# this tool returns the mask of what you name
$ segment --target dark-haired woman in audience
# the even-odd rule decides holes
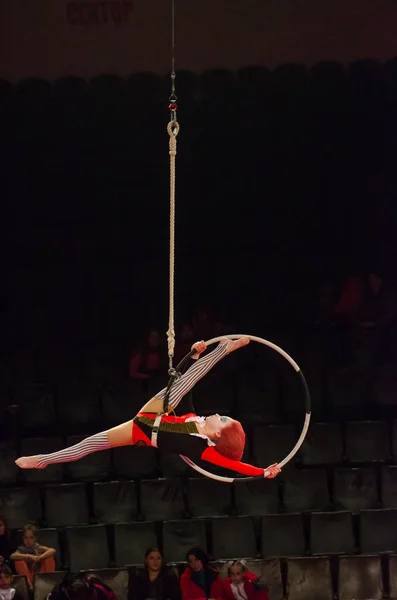
[[[180,577],[180,583],[182,594],[182,600],[200,600],[204,599],[211,600],[219,600],[223,598],[223,586],[222,581],[217,570],[213,568],[209,565],[208,557],[202,549],[198,548],[193,548],[187,552],[187,558],[188,566]]]
[[[40,545],[37,538],[37,531],[34,524],[28,523],[24,528],[22,534],[22,544],[11,556],[11,560],[14,560],[15,568],[18,574],[25,575],[30,589],[33,589],[34,577],[36,572],[49,573],[55,571],[55,561],[54,557],[56,552],[55,549]]]
[[[10,536],[10,532],[8,528],[6,519],[2,516],[0,516],[0,565],[7,564],[9,563],[12,550],[12,546]]]
[[[232,561],[228,567],[228,578],[223,581],[223,600],[269,600],[268,594],[263,585],[259,581],[258,576],[248,571],[243,561]]]
[[[145,553],[145,563],[144,568],[137,571],[130,581],[128,597],[128,600],[180,600],[181,598],[179,583],[177,576],[164,562],[162,554],[158,548],[148,548]]]

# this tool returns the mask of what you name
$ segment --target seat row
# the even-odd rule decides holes
[[[166,378],[149,382],[144,389],[141,381],[119,380],[112,384],[100,385],[90,382],[73,382],[55,387],[47,384],[20,384],[11,390],[7,387],[0,390],[0,410],[3,418],[12,414],[23,432],[57,430],[71,434],[92,431],[101,425],[109,426],[121,423],[132,418],[148,398],[158,392],[166,383]],[[194,403],[198,414],[209,414],[214,411],[233,415],[248,423],[294,421],[302,416],[304,409],[299,381],[293,372],[275,367],[271,370],[268,365],[259,370],[244,370],[248,365],[242,365],[242,371],[222,371],[209,374],[196,385],[193,391]],[[308,377],[313,403],[314,414],[321,418],[330,415],[348,415],[363,418],[377,416],[378,408],[395,409],[397,404],[397,380],[394,367],[388,366],[373,372],[354,369],[341,369],[324,376],[319,372],[309,373]]]
[[[153,449],[133,447],[115,449],[113,452],[102,452],[93,454],[77,462],[64,465],[52,465],[43,471],[27,471],[23,473],[16,468],[14,462],[17,455],[30,455],[50,453],[79,442],[83,436],[70,436],[66,438],[22,438],[19,443],[12,440],[3,441],[0,445],[1,464],[0,469],[0,485],[10,485],[17,481],[38,482],[51,482],[67,480],[88,481],[101,481],[110,478],[155,478],[161,475],[166,477],[187,476],[192,472],[178,456],[162,455]],[[308,467],[339,464],[354,465],[380,463],[394,463],[397,459],[397,421],[390,422],[380,421],[355,421],[341,425],[337,423],[312,423],[305,440],[296,458],[297,463]],[[248,440],[244,460],[253,464],[267,466],[284,458],[295,444],[299,434],[299,428],[292,425],[258,425],[249,430]]]
[[[57,549],[56,559],[58,566],[66,566],[73,571],[114,566],[120,567],[142,563],[143,551],[149,547],[162,547],[167,561],[177,563],[186,561],[186,552],[193,547],[202,547],[215,559],[229,559],[245,557],[303,557],[309,555],[376,554],[397,552],[397,510],[392,509],[361,511],[357,517],[346,511],[328,513],[321,512],[304,515],[297,513],[263,515],[260,520],[250,517],[215,517],[210,519],[176,520],[155,523],[147,521],[124,523],[117,523],[113,525],[91,525],[68,527],[61,529],[52,528],[38,530],[39,543]]]
[[[0,512],[4,514],[11,528],[17,529],[31,519],[49,526],[62,526],[86,524],[90,522],[107,523],[145,519],[155,521],[234,514],[255,516],[270,513],[346,510],[356,512],[364,509],[385,508],[397,508],[397,467],[383,467],[380,473],[373,469],[338,469],[332,475],[325,470],[288,471],[281,480],[256,479],[248,482],[237,482],[232,486],[205,478],[180,480],[157,479],[152,480],[100,482],[92,484],[77,483],[0,489]]]
[[[329,557],[313,557],[261,560],[250,559],[246,560],[248,570],[258,575],[267,584],[270,600],[306,600],[310,599],[321,600],[350,600],[354,598],[369,598],[379,600],[384,597],[393,598],[397,597],[397,555],[391,555],[385,560],[375,555],[363,555],[359,556],[342,556],[335,560]],[[89,573],[100,579],[114,591],[118,600],[126,600],[130,583],[130,577],[135,569],[112,569],[94,569]],[[63,579],[65,572],[57,572],[48,574],[36,574],[34,589],[34,600],[45,600],[54,587]],[[30,597],[24,576],[16,576],[16,588],[23,600],[29,600]],[[214,563],[222,578],[227,576],[227,564],[223,562]]]

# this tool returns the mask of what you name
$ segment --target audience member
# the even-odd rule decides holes
[[[33,589],[34,577],[36,572],[48,573],[55,571],[55,561],[54,556],[56,552],[55,549],[40,545],[37,539],[37,531],[34,524],[29,523],[23,528],[22,539],[23,544],[10,556],[14,562],[17,573],[26,576],[30,588]]]
[[[116,596],[109,586],[105,584],[98,578],[84,574],[80,573],[67,573],[62,582],[56,586],[52,592],[48,595],[47,600],[117,600]]]
[[[234,561],[229,564],[228,573],[228,578],[223,581],[223,596],[224,600],[269,600],[268,594],[265,588],[264,584],[260,583],[258,576],[248,571],[243,561]]]
[[[10,535],[6,520],[3,516],[0,516],[0,565],[9,562],[12,551]]]
[[[209,566],[208,557],[202,549],[198,548],[193,548],[187,552],[187,558],[188,566],[182,574],[180,578],[180,583],[183,600],[199,600],[203,599],[216,600],[223,598],[223,586],[222,581],[217,570]]]
[[[128,600],[180,600],[181,594],[177,575],[164,563],[163,556],[159,549],[155,548],[148,548],[145,553],[145,565],[143,569],[139,570],[131,577],[130,582],[128,596]]]
[[[12,587],[13,579],[13,575],[12,571],[10,567],[4,564],[0,565],[0,600],[19,600],[20,596],[17,592],[15,588]]]
[[[147,380],[149,377],[162,375],[167,372],[166,352],[163,345],[161,336],[157,330],[152,329],[149,334],[145,342],[140,346],[135,354],[130,358],[129,365],[129,376],[133,379]]]
[[[353,277],[346,282],[335,306],[334,312],[338,322],[344,330],[347,361],[361,367],[365,367],[376,362],[387,360],[387,350],[391,326],[395,319],[396,313],[395,293],[388,288],[384,280],[379,274],[378,273],[363,274]]]

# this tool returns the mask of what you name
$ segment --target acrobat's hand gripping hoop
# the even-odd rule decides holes
[[[298,375],[304,392],[305,416],[303,427],[298,440],[288,455],[278,464],[280,468],[284,467],[295,455],[303,443],[309,427],[311,415],[311,402],[309,389],[305,378],[297,363],[282,348],[271,342],[256,336],[241,334],[231,334],[233,335],[222,336],[210,339],[206,343],[207,347],[213,345],[226,337],[234,340],[245,337],[249,337],[251,341],[257,342],[270,348],[280,354],[291,365]],[[215,474],[207,471],[197,465],[187,457],[181,455],[181,457],[188,465],[201,474],[221,482],[232,483],[235,481],[241,481],[246,482],[255,479],[263,478],[263,476],[251,477],[238,477],[234,478],[221,476]],[[165,402],[168,403],[168,397],[173,383],[189,359],[195,353],[192,349],[183,359],[172,373],[171,377],[168,384],[165,396]]]

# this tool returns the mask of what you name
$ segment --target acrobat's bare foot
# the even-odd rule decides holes
[[[39,466],[39,462],[40,456],[38,455],[33,455],[35,456],[22,457],[18,458],[15,462],[18,467],[22,469],[41,469],[45,468],[46,465]]]
[[[228,338],[222,338],[220,342],[221,345],[225,344],[229,345],[227,347],[227,353],[230,353],[249,344],[250,343],[250,339],[247,335],[246,337],[240,338],[236,340],[231,340]]]

